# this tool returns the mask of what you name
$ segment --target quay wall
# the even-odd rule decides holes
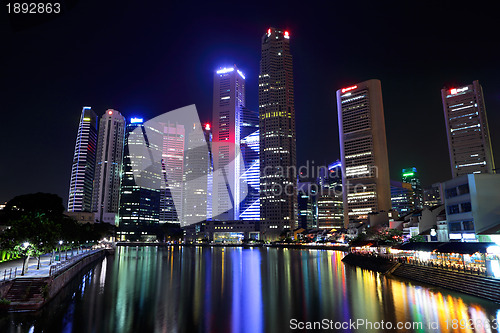
[[[467,273],[453,271],[435,267],[431,267],[421,266],[404,263],[399,263],[393,262],[386,258],[366,256],[350,253],[342,259],[344,263],[375,271],[380,272],[389,276],[393,276],[404,279],[457,292],[463,293],[489,300],[500,304],[500,280],[493,278]]]

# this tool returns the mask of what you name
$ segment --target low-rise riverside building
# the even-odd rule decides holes
[[[260,221],[256,220],[239,220],[225,221],[207,220],[209,221],[204,221],[184,227],[184,240],[188,242],[205,241],[217,243],[241,243],[245,240],[259,240],[263,238],[260,229]]]

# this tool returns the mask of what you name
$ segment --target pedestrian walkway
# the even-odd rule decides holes
[[[59,252],[54,253],[55,257],[51,259],[51,253],[45,254],[40,257],[40,264],[38,268],[38,258],[32,256],[29,261],[27,273],[23,276],[21,276],[24,258],[0,263],[0,282],[6,280],[12,279],[16,277],[46,277],[50,276],[51,272],[56,266],[60,266],[65,264],[69,264],[75,259],[80,258],[82,254],[86,255],[95,251],[89,249],[81,250],[76,250],[61,251],[60,256],[60,260],[54,261],[55,258],[59,258]]]

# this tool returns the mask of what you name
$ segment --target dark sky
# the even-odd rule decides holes
[[[316,164],[334,161],[339,158],[338,133],[335,90],[373,77],[382,81],[391,179],[398,179],[402,167],[417,166],[425,186],[451,177],[440,91],[443,86],[461,86],[478,79],[483,86],[495,154],[500,154],[500,134],[496,132],[500,119],[499,27],[496,9],[478,1],[463,3],[455,1],[431,2],[410,1],[386,2],[377,1],[223,2],[76,0],[66,2],[61,15],[35,25],[35,16],[9,17],[3,7],[0,14],[0,35],[3,47],[0,56],[0,105],[3,127],[0,139],[0,203],[17,195],[39,191],[59,194],[66,202],[74,145],[82,106],[91,106],[100,115],[108,108],[117,109],[128,118],[135,115],[149,118],[189,104],[196,104],[202,120],[210,121],[213,71],[220,66],[235,64],[247,75],[247,105],[256,110],[258,103],[257,87],[261,37],[270,26],[290,30],[294,65],[298,161],[314,160]]]

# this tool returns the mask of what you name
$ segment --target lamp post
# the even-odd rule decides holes
[[[61,247],[63,243],[63,242],[61,239],[59,242],[59,261],[61,261]]]
[[[28,254],[27,251],[25,255],[26,257],[23,261],[23,266],[21,274],[23,277],[25,273],[25,270],[26,262],[29,257],[28,258]],[[21,245],[23,246],[23,250],[25,250],[25,252],[30,244],[29,242],[25,242]]]

